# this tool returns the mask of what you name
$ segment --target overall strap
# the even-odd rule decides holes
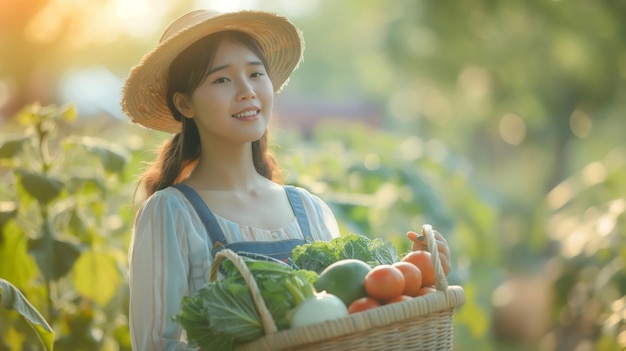
[[[245,242],[240,242],[230,243],[218,248],[216,248],[215,253],[219,252],[222,249],[227,248],[239,254],[259,259],[261,257],[270,257],[283,262],[288,262],[292,252],[295,247],[307,243],[302,239],[283,239],[285,240],[269,241]]]
[[[305,210],[304,205],[298,191],[295,187],[290,185],[283,186],[286,191],[289,201],[293,210],[303,234],[303,238],[312,238],[312,234],[309,223],[307,215]]]
[[[302,239],[290,239],[267,242],[244,242],[228,243],[220,226],[219,225],[215,216],[195,190],[187,185],[180,183],[172,186],[181,192],[189,201],[199,216],[208,233],[209,236],[213,243],[213,247],[211,251],[213,256],[222,249],[228,248],[241,255],[257,259],[278,260],[289,265],[293,268],[297,268],[289,257],[294,247],[307,243]],[[292,186],[284,186],[291,206],[293,210],[303,234],[303,238],[311,238],[311,232],[305,209],[301,198],[296,188]],[[220,265],[220,272],[225,273],[222,266]]]
[[[205,227],[213,244],[213,247],[220,244],[226,244],[226,239],[213,213],[209,209],[201,198],[194,189],[184,184],[180,183],[172,186],[174,187],[183,193],[190,202],[196,211]]]

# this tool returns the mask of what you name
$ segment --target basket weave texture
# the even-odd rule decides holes
[[[350,316],[305,327],[278,331],[276,325],[263,300],[257,285],[243,260],[233,251],[225,249],[218,253],[212,266],[210,280],[216,280],[218,268],[222,260],[230,259],[241,273],[250,288],[254,302],[261,317],[265,335],[259,339],[237,346],[236,351],[323,351],[348,350],[381,351],[403,350],[410,351],[424,350],[449,351],[453,349],[453,317],[454,309],[466,302],[462,286],[449,286],[439,259],[434,234],[430,225],[424,225],[423,230],[427,237],[428,250],[431,254],[432,263],[435,268],[436,291],[410,300],[386,305],[350,315]]]

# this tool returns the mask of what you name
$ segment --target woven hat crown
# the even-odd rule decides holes
[[[172,22],[165,30],[160,38],[159,43],[161,43],[168,40],[186,28],[191,27],[201,22],[220,15],[220,13],[216,11],[208,10],[197,10],[185,14],[181,16]]]
[[[164,32],[156,48],[146,54],[138,65],[132,68],[123,89],[121,103],[123,112],[127,114],[133,122],[152,129],[173,133],[180,132],[181,123],[176,121],[169,110],[166,99],[167,91],[167,78],[170,64],[182,51],[203,37],[226,30],[244,32],[256,40],[265,54],[271,79],[276,93],[287,83],[290,73],[300,64],[304,47],[301,31],[287,19],[272,13],[260,11],[244,11],[228,13],[221,13],[209,10],[195,10],[180,17],[171,23]]]

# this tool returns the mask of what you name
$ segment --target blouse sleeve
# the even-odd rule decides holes
[[[129,252],[130,278],[130,303],[129,320],[133,350],[192,350],[179,340],[186,340],[182,327],[171,318],[180,312],[182,296],[189,295],[189,280],[190,266],[188,256],[190,252],[189,236],[198,230],[189,219],[189,213],[177,198],[158,192],[147,200],[137,215]]]
[[[299,188],[303,202],[308,213],[311,229],[315,240],[320,240],[327,241],[340,236],[339,228],[335,217],[327,203],[317,196],[312,194],[303,188]]]

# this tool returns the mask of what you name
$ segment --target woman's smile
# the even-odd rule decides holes
[[[247,108],[231,116],[239,120],[249,121],[256,120],[260,117],[259,115],[261,111],[259,108],[255,107],[250,107],[252,108]]]

